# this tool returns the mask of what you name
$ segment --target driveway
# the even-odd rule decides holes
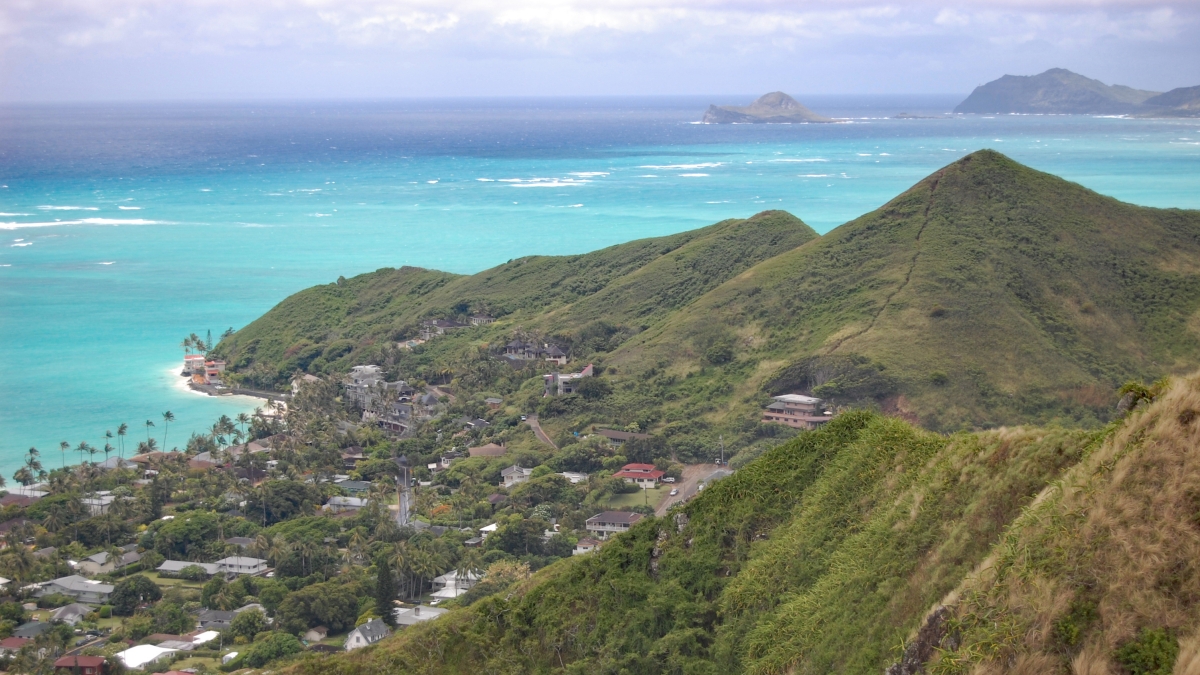
[[[675,496],[668,496],[662,500],[656,508],[655,515],[660,517],[665,515],[668,509],[675,504],[687,501],[697,493],[698,484],[722,468],[718,464],[707,464],[685,465],[682,476],[677,483],[672,486],[680,492]]]
[[[558,447],[543,430],[540,425],[536,414],[528,414],[526,422],[534,432],[536,437],[542,442],[557,450],[559,449]]]

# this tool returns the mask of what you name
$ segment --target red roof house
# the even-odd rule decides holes
[[[65,656],[58,659],[54,662],[55,669],[61,671],[66,671],[73,674],[82,675],[101,675],[105,660],[103,657],[95,656]]]
[[[654,465],[650,464],[631,463],[626,465],[619,471],[613,474],[616,477],[622,478],[627,482],[636,484],[640,487],[647,488],[653,488],[666,473],[656,469]]]

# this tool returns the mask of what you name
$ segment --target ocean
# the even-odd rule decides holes
[[[125,454],[148,433],[171,448],[209,427],[217,416],[250,410],[261,401],[238,397],[210,398],[181,387],[182,338],[244,326],[295,290],[380,268],[410,264],[468,274],[522,255],[579,253],[634,239],[677,232],[768,209],[787,209],[823,233],[884,203],[930,172],[974,150],[991,147],[1027,164],[1129,202],[1158,207],[1200,208],[1200,120],[1144,120],[1079,116],[976,116],[936,119],[888,119],[899,112],[932,115],[947,113],[962,97],[800,97],[811,109],[852,121],[835,125],[697,125],[707,104],[749,101],[753,95],[691,98],[452,100],[315,103],[106,104],[0,107],[0,472],[9,477],[30,447],[38,448],[47,467],[80,461],[73,451],[60,456],[59,442],[104,447],[105,431],[129,423]],[[161,414],[169,409],[177,419],[165,430]]]

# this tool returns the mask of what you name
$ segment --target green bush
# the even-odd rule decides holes
[[[1118,648],[1114,658],[1133,675],[1171,675],[1179,650],[1178,640],[1166,629],[1162,628],[1152,630],[1143,628],[1137,637]]]

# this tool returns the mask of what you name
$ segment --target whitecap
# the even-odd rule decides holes
[[[333,214],[325,213],[312,213],[314,214],[310,214],[310,216],[315,217],[327,217],[332,215]]]
[[[141,207],[133,206],[122,206],[118,206],[119,211],[120,210],[141,210]]]
[[[591,181],[566,179],[562,180],[556,179],[535,179],[528,182],[510,184],[511,187],[520,188],[545,187],[563,187],[584,185]]]
[[[0,230],[11,230],[25,228],[61,226],[68,225],[109,225],[113,226],[126,225],[149,225],[172,224],[168,221],[160,221],[140,219],[84,218],[86,219],[60,221],[23,223],[19,222],[0,222]]]
[[[284,196],[283,193],[267,193],[266,196]]]
[[[611,174],[608,172],[569,172],[568,176],[569,175],[583,177],[593,177],[606,176]]]
[[[725,163],[718,162],[716,163],[679,164],[675,165],[642,165],[636,168],[648,168],[658,170],[681,170],[719,167]]]
[[[0,264],[0,267],[11,267],[11,264]],[[5,185],[4,187],[6,187]]]
[[[477,178],[476,180],[480,182],[496,182],[495,179],[485,178]]]
[[[788,158],[784,159],[773,159],[767,161],[774,162],[792,162],[799,163],[822,162],[828,162],[829,160],[822,158]]]
[[[636,177],[645,178],[656,178],[659,176],[655,175],[641,175]]]
[[[0,212],[0,217],[16,217],[29,216],[33,214],[25,213],[14,213]]]
[[[879,156],[891,156],[891,154],[889,153],[879,153]]]
[[[429,184],[435,184],[439,182],[438,180],[427,180],[426,182]]]
[[[711,174],[705,173],[686,173],[678,175],[681,177],[707,177]]]
[[[856,152],[857,156],[867,157],[872,156],[871,153],[857,153]]]
[[[510,179],[499,179],[499,182],[514,183],[519,183],[523,182],[522,179],[512,178],[508,178]]]
[[[198,191],[205,192],[211,192],[211,189],[205,188],[201,189]]]
[[[46,205],[36,207],[40,210],[49,211],[74,211],[78,210],[95,211],[99,211],[98,207],[61,206]]]
[[[716,204],[733,203],[729,200],[721,200],[719,201],[707,201],[704,203],[709,204]]]
[[[300,189],[296,191],[303,192],[309,192],[307,193],[319,192],[323,190],[318,188],[316,189]]]
[[[802,174],[798,177],[813,178],[818,178],[831,177],[833,174]]]
[[[9,246],[13,247],[24,247],[28,246],[33,245],[34,242],[23,242],[19,243],[14,243]]]
[[[95,264],[101,265],[106,265],[104,266],[116,264],[112,261],[107,261],[109,262],[98,262]]]

